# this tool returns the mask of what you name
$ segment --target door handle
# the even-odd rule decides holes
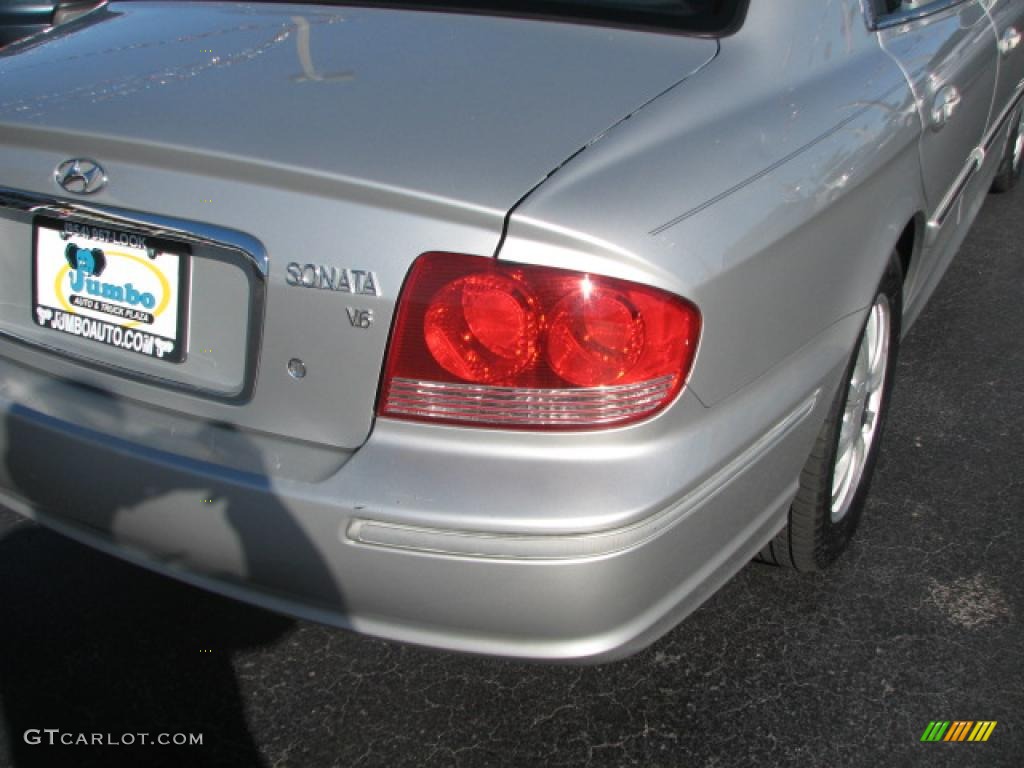
[[[954,115],[961,102],[961,95],[958,89],[952,84],[944,87],[936,94],[930,116],[932,130],[940,130]]]
[[[1014,27],[1010,27],[1003,34],[999,42],[999,47],[1000,53],[1004,56],[1008,55],[1021,43],[1021,33]]]

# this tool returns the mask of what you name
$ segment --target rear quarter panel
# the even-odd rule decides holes
[[[705,69],[615,127],[560,170],[513,211],[500,258],[594,270],[658,285],[693,300],[703,313],[704,331],[689,387],[707,406],[722,400],[785,360],[842,319],[860,313],[868,306],[888,258],[904,227],[924,208],[917,150],[920,122],[904,75],[880,48],[858,0],[796,1],[753,2],[742,30],[723,41],[720,55]],[[851,322],[821,370],[807,372],[808,387],[847,358],[859,324]]]

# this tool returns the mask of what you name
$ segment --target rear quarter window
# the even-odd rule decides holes
[[[483,0],[475,2],[461,2],[457,0],[380,0],[357,0],[351,3],[335,3],[341,5],[419,9],[584,22],[712,37],[718,37],[733,33],[741,26],[749,0]]]

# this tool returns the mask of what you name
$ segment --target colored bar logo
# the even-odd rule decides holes
[[[919,741],[926,742],[961,742],[965,741],[976,742],[988,741],[998,721],[930,721]]]

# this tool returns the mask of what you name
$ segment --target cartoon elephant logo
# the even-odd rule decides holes
[[[106,258],[104,252],[98,248],[91,249],[79,247],[73,243],[69,243],[65,250],[65,258],[72,270],[80,270],[98,278],[106,268]]]

